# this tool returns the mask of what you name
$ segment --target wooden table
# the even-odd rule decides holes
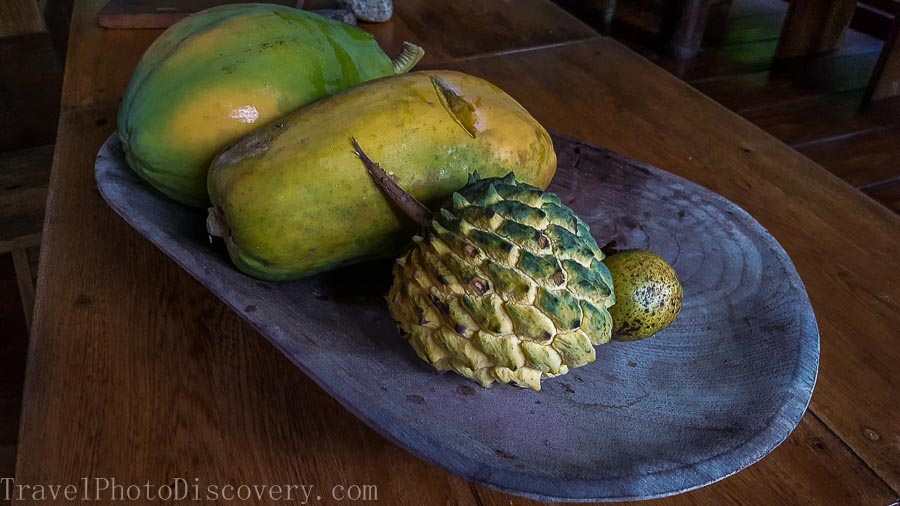
[[[380,504],[525,504],[529,501],[472,485],[420,461],[383,439],[327,396],[238,317],[112,213],[94,188],[93,163],[97,149],[113,129],[120,95],[143,49],[159,34],[155,31],[103,31],[94,20],[103,0],[78,2],[73,21],[55,159],[53,168],[29,358],[17,476],[18,484],[77,484],[82,477],[115,478],[118,484],[171,483],[177,476],[213,484],[313,484],[328,504],[332,485],[377,484]],[[431,50],[428,66],[453,68],[486,77],[518,98],[544,125],[656,165],[709,187],[743,206],[776,236],[794,260],[813,301],[822,333],[821,370],[810,410],[789,440],[755,466],[705,489],[657,502],[677,504],[744,503],[889,504],[900,492],[900,374],[900,276],[900,219],[794,151],[610,39],[602,38],[544,0],[518,1],[516,10],[500,0],[482,8],[477,0],[443,2],[453,15],[440,16],[434,1],[410,0],[398,3],[398,19],[373,30],[391,52],[402,39],[413,39]]]

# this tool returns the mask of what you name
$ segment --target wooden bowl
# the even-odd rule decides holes
[[[785,440],[800,420],[810,400],[818,368],[819,342],[815,318],[800,278],[782,247],[751,216],[723,197],[670,173],[561,135],[553,135],[560,161],[551,189],[588,222],[599,244],[615,239],[621,248],[649,248],[673,263],[686,293],[682,312],[673,325],[653,338],[635,343],[611,343],[598,348],[596,363],[544,382],[541,393],[502,385],[484,389],[453,374],[436,375],[398,335],[383,299],[390,284],[390,261],[356,266],[289,283],[267,283],[244,276],[231,265],[222,248],[210,246],[205,229],[205,213],[172,202],[142,182],[127,166],[115,135],[101,148],[95,168],[100,193],[118,214],[243,317],[299,367],[356,416],[411,453],[461,477],[508,492],[544,500],[613,501],[667,496],[706,486],[756,462]]]

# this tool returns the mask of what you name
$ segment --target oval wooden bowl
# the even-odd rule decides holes
[[[682,313],[670,328],[650,339],[634,343],[611,343],[598,348],[596,363],[543,383],[541,393],[500,385],[485,389],[452,374],[435,375],[398,335],[382,300],[390,284],[390,261],[356,266],[289,283],[268,283],[248,278],[231,266],[222,248],[210,246],[204,227],[205,213],[176,204],[147,186],[126,166],[117,137],[110,137],[97,156],[96,177],[100,191],[112,209],[254,326],[300,368],[360,419],[415,455],[468,480],[532,498],[573,501],[610,501],[654,498],[688,491],[727,477],[762,458],[785,439],[801,419],[810,399],[818,370],[819,342],[815,318],[800,278],[782,247],[751,216],[723,197],[670,173],[561,135],[553,135],[560,161],[551,189],[588,222],[599,244],[615,239],[621,248],[649,248],[674,263],[686,295]]]

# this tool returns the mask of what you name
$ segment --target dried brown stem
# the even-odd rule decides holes
[[[618,253],[618,246],[616,240],[612,240],[602,247],[601,246],[601,250],[606,256],[610,256]]]
[[[355,138],[351,137],[351,140],[357,155],[363,162],[372,178],[382,191],[414,221],[422,227],[427,227],[432,221],[433,213],[393,181],[383,169],[366,155]]]

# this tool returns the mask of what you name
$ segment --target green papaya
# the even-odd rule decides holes
[[[201,207],[207,207],[206,175],[209,164],[215,155],[227,145],[261,125],[303,106],[365,81],[409,70],[421,56],[421,49],[410,44],[394,62],[383,52],[371,34],[351,25],[297,9],[269,4],[237,4],[208,9],[178,22],[167,30],[148,48],[135,70],[123,98],[118,117],[118,134],[130,166],[149,183],[168,196],[185,204]]]
[[[352,146],[353,137],[371,158],[384,165],[399,185],[426,206],[437,209],[476,172],[483,177],[502,176],[514,171],[518,180],[545,189],[556,170],[556,156],[548,132],[514,99],[487,81],[455,71],[413,72],[364,83],[299,110],[248,135],[218,155],[209,169],[208,188],[213,205],[208,222],[210,234],[224,237],[230,256],[237,267],[247,274],[265,280],[291,280],[362,260],[398,255],[409,243],[415,225],[391,204],[371,178]]]

